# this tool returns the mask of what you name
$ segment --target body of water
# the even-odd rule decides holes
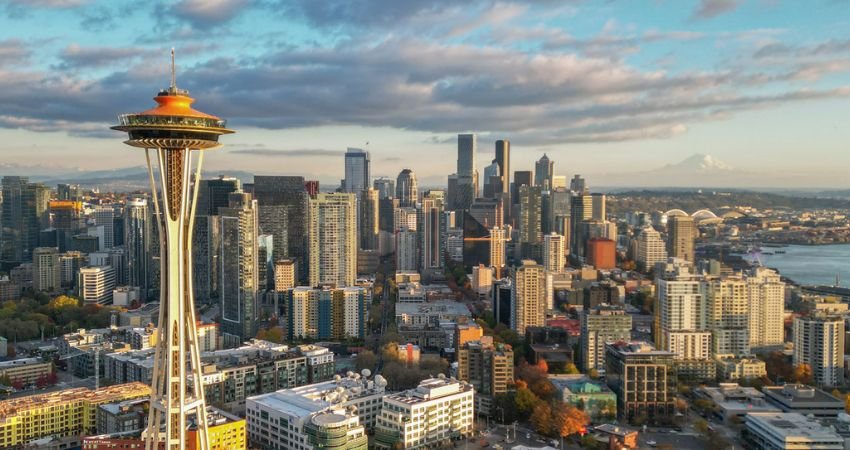
[[[764,266],[777,269],[784,276],[793,280],[799,284],[814,285],[835,285],[836,276],[840,276],[840,286],[850,287],[850,244],[838,244],[815,246],[791,245],[784,247],[762,247],[759,257]],[[750,260],[754,260],[752,256],[746,256]]]

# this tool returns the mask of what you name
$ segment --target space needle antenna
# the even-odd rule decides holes
[[[176,79],[175,56],[175,50],[172,46],[171,51],[171,86],[172,90],[176,90]]]

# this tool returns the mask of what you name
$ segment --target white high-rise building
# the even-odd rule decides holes
[[[669,264],[673,267],[664,273],[657,273],[656,285],[658,304],[660,332],[658,346],[665,350],[672,351],[669,345],[671,333],[706,331],[707,327],[707,305],[703,290],[703,278],[692,273],[690,264],[684,264],[680,265],[676,262]]]
[[[437,448],[439,443],[473,435],[474,415],[474,389],[472,385],[461,381],[443,378],[432,378],[421,381],[417,388],[383,397],[381,411],[376,423],[375,440],[375,449],[393,449],[400,444],[401,448]]]
[[[115,287],[115,278],[114,269],[110,266],[103,266],[99,267],[84,267],[79,269],[79,279],[78,284],[80,296],[85,303],[95,303],[105,305],[111,304],[113,296],[113,291]]]
[[[418,271],[419,267],[418,252],[418,232],[402,228],[396,232],[396,271]]]
[[[523,260],[522,265],[514,270],[511,298],[511,328],[524,337],[526,328],[532,326],[545,326],[545,313],[551,297],[547,288],[547,274],[545,268],[532,260]]]
[[[816,314],[809,317],[798,317],[793,320],[793,337],[794,341],[793,364],[797,366],[803,364],[808,364],[812,370],[814,384],[824,387],[842,386],[844,379],[844,342],[845,326],[844,319],[838,316],[831,316],[823,314]]]
[[[566,265],[566,248],[564,236],[554,233],[544,235],[543,260],[543,264],[547,271],[554,273],[562,272]]]
[[[749,330],[748,319],[749,309],[746,284],[741,277],[729,277],[720,279],[710,279],[705,282],[704,286],[707,303],[707,323],[713,334],[713,350],[716,355],[733,355],[737,357],[743,357],[751,354],[749,344]]]
[[[780,280],[780,276],[774,271],[763,267],[758,267],[753,270],[746,279],[747,283],[749,302],[749,340],[751,348],[766,348],[781,347],[784,343],[784,310],[785,284]]]
[[[667,258],[665,243],[662,239],[660,233],[650,227],[644,227],[636,239],[636,251],[635,260],[640,271],[648,271],[660,262],[664,262]]]
[[[501,278],[506,265],[506,242],[510,240],[508,228],[494,227],[490,229],[490,266],[494,269],[496,279]]]
[[[94,211],[93,218],[94,218],[95,226],[99,227],[102,226],[104,231],[103,235],[102,250],[114,247],[114,219],[115,213],[114,208],[110,205],[97,207]]]
[[[311,286],[328,284],[340,287],[349,286],[355,283],[357,272],[357,257],[358,245],[357,240],[356,199],[355,194],[341,193],[319,193],[316,198],[309,201],[309,231],[310,251],[309,280]]]
[[[221,331],[226,347],[236,347],[255,336],[258,328],[257,323],[259,319],[259,279],[261,270],[266,270],[265,261],[260,261],[259,252],[258,204],[249,194],[239,191],[228,194],[228,207],[219,207],[221,237],[221,247],[219,252],[221,313]]]

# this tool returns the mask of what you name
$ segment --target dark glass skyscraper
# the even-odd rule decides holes
[[[150,298],[151,276],[150,272],[151,256],[152,230],[151,213],[148,207],[148,199],[141,198],[127,199],[124,211],[124,242],[127,253],[127,279],[130,286],[139,287],[142,299],[146,301]]]
[[[220,267],[221,329],[227,347],[235,347],[256,335],[258,315],[257,293],[259,282],[258,253],[258,222],[257,202],[252,199],[249,193],[236,192],[229,195],[229,207],[219,209],[221,240],[219,256]]]
[[[223,207],[228,207],[228,198],[229,194],[240,189],[241,185],[239,178],[220,176],[220,178],[203,180],[200,183],[200,189],[198,195],[198,202],[196,216],[206,215],[207,216],[213,216],[218,214],[218,208]]]
[[[554,175],[554,162],[550,160],[545,153],[535,164],[535,180],[534,184],[546,190],[551,189]]]
[[[370,158],[368,152],[358,148],[348,148],[345,157],[345,177],[343,185],[344,192],[360,194],[363,191],[369,188],[371,182],[370,163]]]
[[[307,225],[308,215],[308,195],[305,189],[304,177],[295,176],[255,176],[253,191],[259,207],[259,228],[261,233],[273,235],[274,242],[273,261],[287,258],[294,259],[297,264],[297,271],[300,283],[306,283],[309,271],[307,267],[308,247]]]
[[[2,178],[2,209],[0,215],[2,222],[0,236],[0,259],[8,268],[23,262],[30,262],[32,258],[32,251],[39,245],[38,241],[40,231],[48,225],[48,214],[49,190],[46,186],[36,183],[29,183],[27,177],[7,176]]]

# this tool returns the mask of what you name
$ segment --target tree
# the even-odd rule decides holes
[[[565,368],[565,372],[568,374],[579,374],[580,372],[576,366],[573,362],[570,362],[566,364]]]
[[[850,413],[850,395],[846,395],[844,399],[845,405],[845,410],[849,415]]]
[[[683,399],[680,398],[676,400],[676,408],[679,413],[686,413],[688,409],[688,402]]]
[[[515,397],[515,404],[517,413],[519,414],[521,418],[527,418],[533,411],[535,406],[542,402],[532,391],[525,387],[523,382],[519,381],[517,383],[517,389]]]
[[[540,434],[549,435],[551,434],[552,415],[552,409],[546,402],[539,402],[534,408],[531,416],[530,421],[535,430]]]
[[[541,358],[540,358],[537,364],[536,363],[537,368],[540,372],[544,374],[548,374],[549,370],[549,367],[545,359]]]
[[[588,372],[588,377],[590,377],[592,379],[598,379],[599,377],[599,373],[597,369],[593,368],[591,368]]]
[[[267,332],[266,340],[275,343],[279,343],[277,344],[283,343],[284,339],[284,333],[282,328],[276,326],[271,328]]]
[[[798,365],[794,368],[793,376],[796,382],[804,384],[812,384],[813,378],[813,374],[811,366],[807,364],[803,363]]]
[[[585,431],[586,427],[589,422],[589,418],[586,413],[573,406],[558,402],[552,409],[550,418],[551,422],[550,426],[553,434],[564,437]]]
[[[363,350],[357,355],[356,360],[356,367],[358,371],[365,369],[374,370],[377,364],[377,357],[373,351],[367,350]]]
[[[703,419],[699,419],[694,422],[694,429],[699,432],[704,434],[708,432],[708,422]]]

